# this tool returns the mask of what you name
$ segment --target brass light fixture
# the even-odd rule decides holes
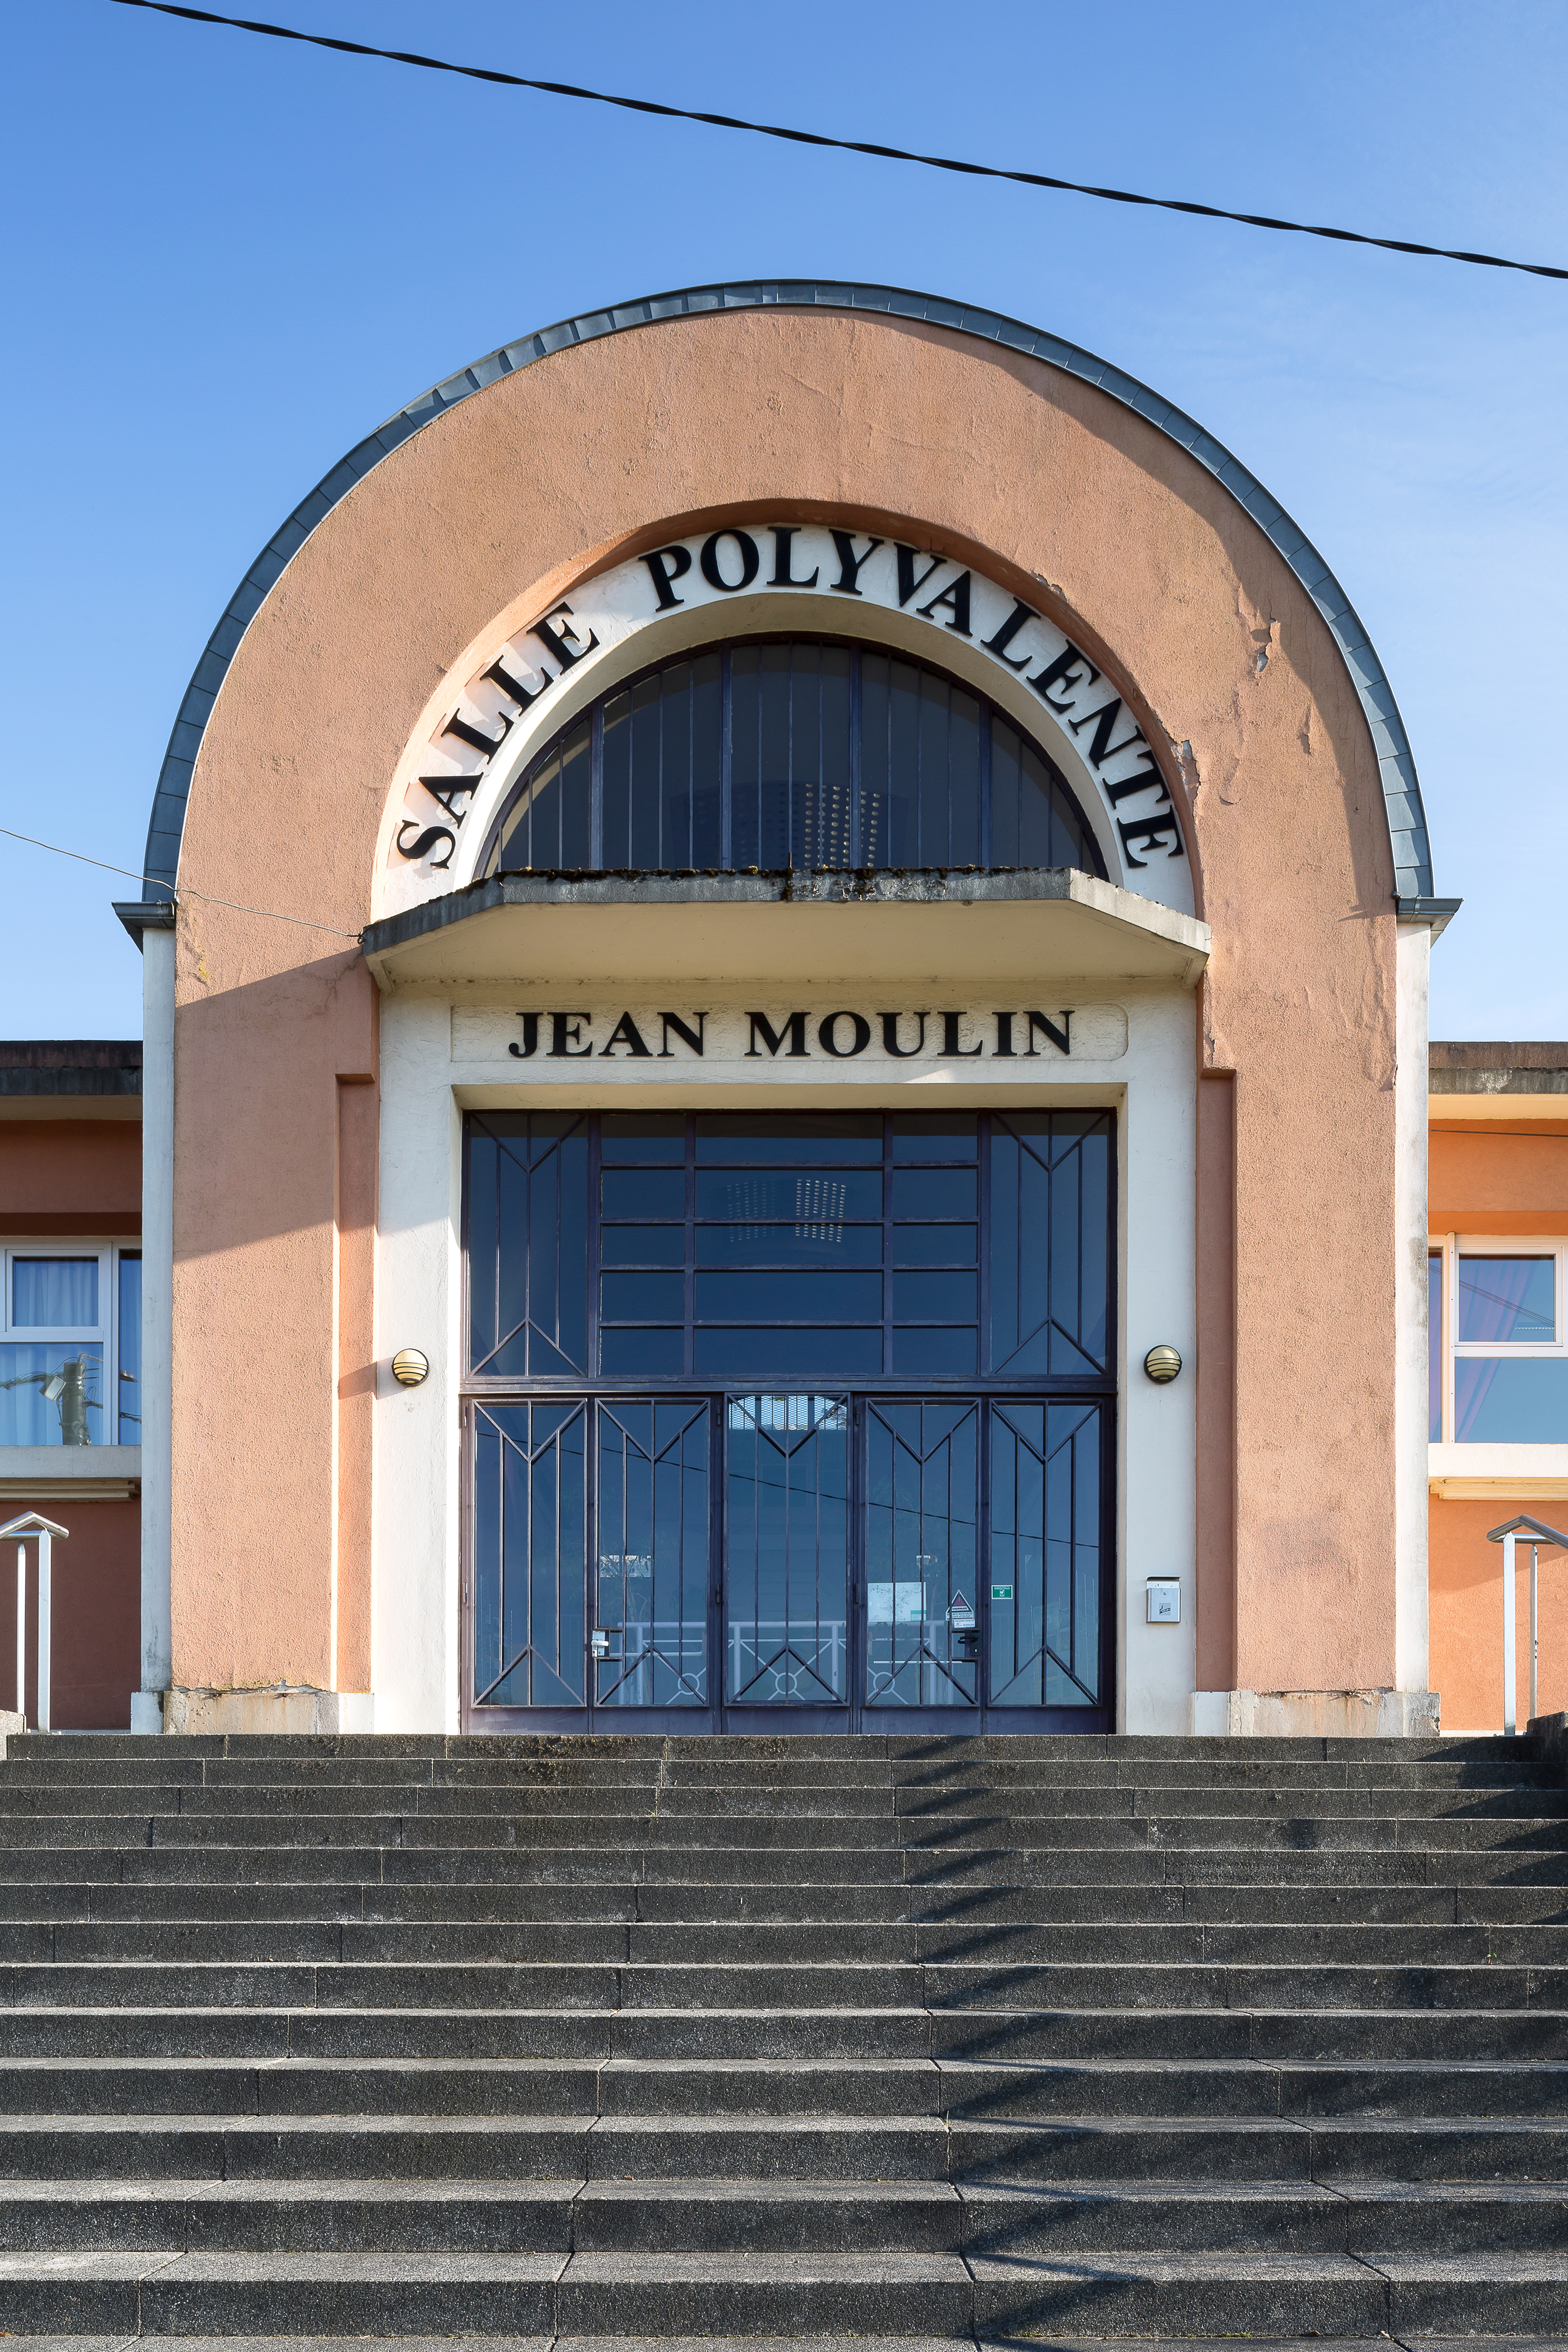
[[[428,1358],[418,1349],[402,1349],[393,1357],[391,1368],[395,1380],[405,1387],[416,1387],[424,1381],[429,1373],[430,1367]]]
[[[1143,1370],[1152,1382],[1162,1385],[1173,1381],[1182,1371],[1182,1359],[1177,1349],[1167,1342],[1152,1347],[1143,1360]]]

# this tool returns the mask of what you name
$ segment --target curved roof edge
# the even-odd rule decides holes
[[[289,561],[317,526],[363,478],[413,434],[489,384],[563,348],[663,319],[726,310],[780,307],[882,312],[955,330],[1035,356],[1091,383],[1166,434],[1226,487],[1284,557],[1321,614],[1348,665],[1373,736],[1380,767],[1393,847],[1396,897],[1425,898],[1434,893],[1428,835],[1414,758],[1393,689],[1352,604],[1327,563],[1281,506],[1230,452],[1180,409],[1110,363],[1058,337],[992,311],[902,289],[786,278],[679,289],[582,314],[512,341],[429,389],[352,449],[295,509],[250,566],[208,642],[179,708],[156,787],[144,860],[146,879],[174,887],[190,782],[207,718],[245,630]]]

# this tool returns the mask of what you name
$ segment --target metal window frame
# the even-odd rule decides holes
[[[142,1243],[83,1236],[45,1236],[0,1239],[0,1344],[69,1345],[73,1342],[101,1346],[104,1396],[99,1408],[104,1416],[100,1445],[121,1445],[120,1363],[121,1360],[120,1270],[121,1256],[142,1260]],[[13,1268],[16,1259],[41,1258],[98,1259],[100,1317],[97,1325],[17,1326],[13,1314]],[[0,1457],[11,1449],[0,1445]]]
[[[977,776],[977,870],[992,871],[992,727],[998,719],[1044,762],[1054,796],[1059,794],[1077,825],[1083,855],[1081,869],[1105,880],[1104,858],[1096,834],[1069,782],[1044,742],[980,689],[922,656],[843,634],[817,631],[769,631],[752,635],[715,638],[670,654],[616,681],[548,738],[519,776],[492,820],[474,868],[479,879],[489,875],[510,817],[522,804],[531,863],[527,866],[496,865],[495,872],[563,870],[534,864],[530,793],[540,772],[587,719],[589,730],[590,853],[592,871],[696,871],[690,856],[667,857],[663,831],[662,730],[658,783],[658,865],[640,866],[631,855],[636,845],[605,842],[604,773],[605,713],[609,703],[677,667],[692,667],[702,656],[717,653],[721,662],[721,871],[756,870],[734,866],[733,656],[737,651],[779,646],[842,649],[849,656],[849,838],[842,866],[850,869],[943,870],[952,866],[952,695],[960,691],[977,704],[979,715]],[[928,845],[921,838],[914,859],[896,857],[889,830],[886,860],[868,857],[862,835],[863,662],[867,653],[942,682],[949,707],[946,798],[948,838],[941,856],[926,855]],[[787,828],[793,844],[795,811],[793,750]],[[761,804],[759,800],[757,847],[761,854]],[[922,823],[917,789],[916,824]]]
[[[1120,1120],[1113,1107],[1062,1106],[1062,1109],[1103,1122],[1107,1143],[1107,1366],[1100,1374],[999,1375],[985,1370],[990,1309],[990,1122],[995,1111],[976,1111],[976,1159],[896,1164],[976,1167],[977,1218],[934,1221],[977,1225],[979,1368],[974,1378],[869,1375],[846,1380],[717,1380],[694,1373],[696,1235],[696,1104],[670,1107],[683,1119],[684,1335],[680,1374],[547,1374],[523,1379],[464,1372],[458,1410],[463,1435],[460,1513],[463,1675],[461,1727],[471,1732],[599,1728],[626,1732],[721,1730],[820,1731],[1103,1731],[1114,1728],[1117,1612],[1116,1440],[1119,1396],[1113,1335],[1119,1328],[1117,1221]],[[588,1703],[581,1709],[480,1707],[475,1704],[475,1409],[505,1402],[583,1402],[585,1411],[586,1593],[584,1641],[592,1645],[597,1549],[599,1405],[636,1398],[662,1402],[706,1400],[709,1426],[709,1706],[637,1709],[596,1702],[591,1656],[584,1666]],[[731,1397],[761,1392],[842,1393],[849,1406],[847,1696],[842,1704],[795,1706],[729,1702],[724,1696],[721,1613],[726,1538],[726,1409]],[[901,1708],[866,1703],[866,1416],[874,1404],[973,1401],[979,1408],[980,1493],[976,1612],[980,1664],[975,1706]],[[999,1706],[989,1700],[992,1412],[1008,1400],[1048,1405],[1081,1402],[1097,1409],[1099,1429],[1100,1612],[1099,1704],[1084,1708]],[[600,1355],[602,1111],[588,1111],[590,1180],[595,1208],[588,1220],[588,1343],[590,1366]],[[880,1118],[882,1203],[883,1260],[883,1367],[889,1361],[891,1276],[887,1238],[900,1222],[891,1217],[893,1120],[910,1114],[880,1107],[869,1115]],[[465,1115],[463,1160],[463,1359],[468,1361],[471,1268],[469,1222],[471,1139],[495,1113],[480,1109]]]

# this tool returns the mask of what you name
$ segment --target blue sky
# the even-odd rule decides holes
[[[518,333],[612,299],[716,278],[795,275],[880,280],[963,298],[1047,327],[1112,359],[1194,413],[1258,475],[1319,545],[1360,608],[1400,699],[1423,779],[1439,891],[1468,902],[1434,957],[1434,1034],[1568,1037],[1563,695],[1568,599],[1568,284],[1384,255],[786,147],[184,24],[94,0],[7,13],[5,477],[0,660],[11,754],[0,771],[0,824],[139,869],[150,799],[175,706],[213,624],[258,547],[342,453],[417,391]],[[1558,0],[1470,5],[1035,5],[801,0],[792,9],[686,5],[528,8],[512,0],[268,0],[268,14],[306,28],[916,148],[1568,266],[1568,9]],[[108,908],[135,886],[4,841],[7,1034],[137,1034],[141,962]]]

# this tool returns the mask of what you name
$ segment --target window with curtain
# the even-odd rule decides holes
[[[1443,1440],[1446,1416],[1451,1443],[1472,1444],[1568,1444],[1568,1340],[1563,1311],[1564,1245],[1554,1241],[1537,1244],[1461,1236],[1454,1248],[1429,1257],[1430,1431],[1434,1443]],[[1451,1380],[1451,1406],[1444,1388]]]
[[[36,1243],[4,1249],[3,1313],[0,1317],[0,1447],[78,1446],[140,1443],[140,1252],[111,1248],[52,1250]]]

